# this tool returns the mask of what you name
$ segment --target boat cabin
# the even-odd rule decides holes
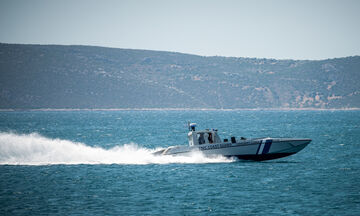
[[[199,145],[206,144],[210,144],[221,143],[221,140],[218,134],[217,135],[217,130],[212,129],[212,130],[207,129],[202,131],[196,131],[195,129],[196,125],[197,124],[193,123],[189,125],[189,129],[188,138],[189,146]]]

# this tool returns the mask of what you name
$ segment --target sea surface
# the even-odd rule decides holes
[[[0,112],[0,215],[267,215],[360,215],[360,111],[283,111],[235,110],[231,111],[181,110],[132,111],[24,111]],[[289,157],[263,162],[251,162],[219,157],[207,158],[200,154],[195,154],[187,157],[153,156],[150,152],[166,146],[187,144],[187,121],[196,122],[199,129],[218,128],[221,138],[228,138],[232,136],[252,138],[259,137],[287,137],[312,138],[312,143],[300,152]]]

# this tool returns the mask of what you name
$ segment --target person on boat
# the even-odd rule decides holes
[[[209,143],[213,143],[212,136],[212,134],[210,133],[208,133],[208,139]]]

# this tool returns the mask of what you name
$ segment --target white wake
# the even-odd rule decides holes
[[[209,158],[200,153],[194,153],[188,156],[156,156],[151,153],[156,149],[149,149],[137,146],[136,144],[127,144],[107,149],[88,146],[82,143],[74,142],[67,140],[47,138],[36,133],[26,134],[0,133],[0,165],[42,165],[65,164],[157,164],[180,163],[213,163],[232,162],[233,160],[219,156],[215,158]]]

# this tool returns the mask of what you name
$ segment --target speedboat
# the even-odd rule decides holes
[[[247,139],[243,137],[236,139],[236,137],[231,137],[230,140],[226,139],[222,140],[218,134],[218,129],[209,129],[196,131],[196,124],[194,123],[189,124],[188,140],[189,146],[171,146],[154,152],[155,155],[184,155],[199,151],[208,156],[221,155],[227,157],[235,157],[239,159],[258,161],[270,160],[284,157],[292,155],[304,149],[312,140],[307,138],[259,138]]]

